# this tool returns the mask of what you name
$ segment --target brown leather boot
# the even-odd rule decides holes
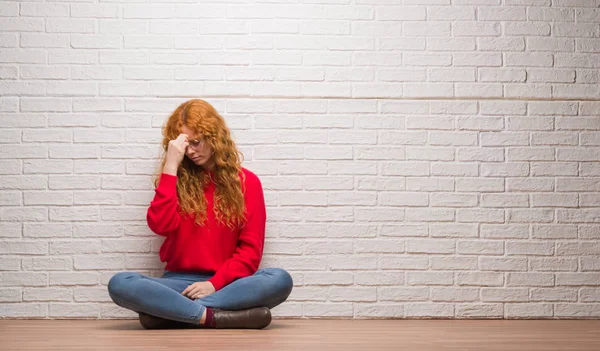
[[[271,321],[271,315],[270,310],[266,307],[257,307],[248,309],[233,311],[229,311],[217,309],[213,309],[214,314],[213,316],[217,329],[233,328],[250,329],[262,329],[269,325]]]
[[[155,316],[142,312],[138,312],[140,324],[146,329],[180,329],[187,328],[188,324]]]

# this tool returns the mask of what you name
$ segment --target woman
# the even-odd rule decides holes
[[[236,148],[224,120],[211,105],[201,99],[192,99],[182,104],[172,113],[163,129],[163,148],[166,153],[154,178],[155,194],[147,213],[147,223],[152,232],[165,237],[159,253],[162,262],[167,262],[164,275],[160,278],[146,276],[133,272],[121,272],[114,275],[108,283],[109,295],[116,304],[138,312],[142,326],[148,329],[200,327],[215,328],[265,328],[271,321],[270,309],[286,300],[292,289],[292,278],[285,270],[277,268],[258,269],[262,257],[265,232],[266,212],[261,182],[255,174],[241,166],[241,154]]]

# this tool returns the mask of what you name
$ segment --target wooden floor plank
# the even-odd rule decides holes
[[[353,350],[479,350],[483,351],[502,350],[578,350],[600,351],[600,320],[274,320],[268,328],[261,330],[214,330],[192,329],[168,330],[144,330],[137,320],[0,320],[0,350],[193,350],[284,350],[288,351]]]

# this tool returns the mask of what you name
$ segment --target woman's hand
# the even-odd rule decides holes
[[[176,175],[179,165],[182,161],[185,155],[186,149],[189,144],[188,139],[188,135],[182,133],[174,140],[169,141],[169,144],[167,149],[166,158],[165,164],[163,172],[169,174]]]
[[[208,281],[202,282],[197,282],[190,285],[182,292],[182,295],[186,296],[192,299],[196,299],[204,297],[213,293],[216,291],[212,283]]]

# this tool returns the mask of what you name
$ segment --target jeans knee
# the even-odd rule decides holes
[[[293,280],[290,274],[286,270],[279,268],[272,268],[270,273],[274,276],[276,290],[280,296],[287,298],[290,294],[293,288]]]
[[[124,292],[128,290],[128,284],[131,279],[138,274],[134,272],[119,272],[112,276],[107,285],[108,291],[111,298],[118,297],[122,296]]]

